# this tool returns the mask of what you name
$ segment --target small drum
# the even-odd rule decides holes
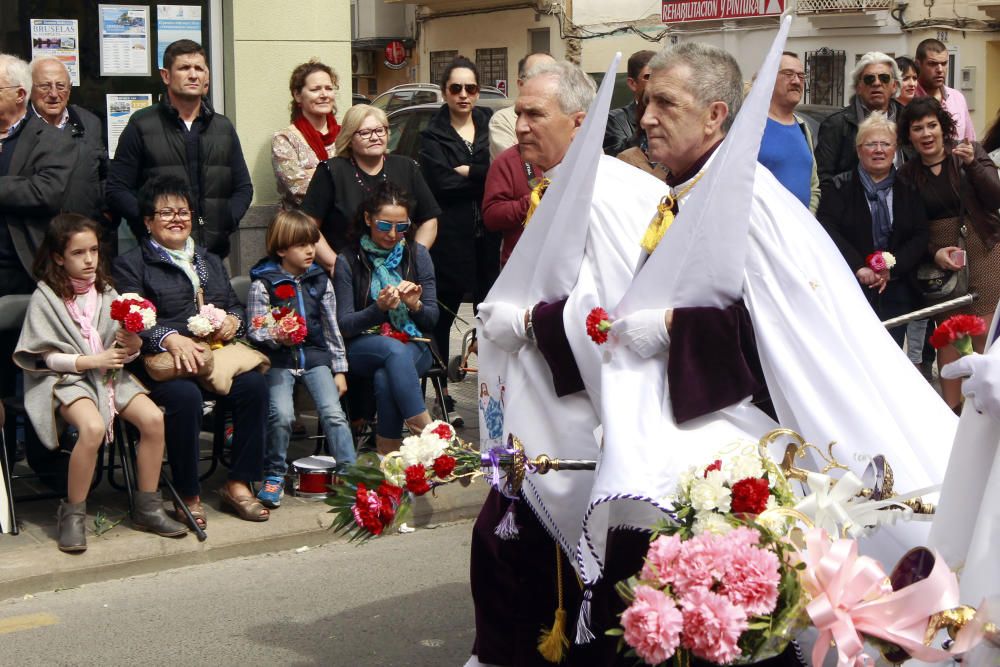
[[[291,491],[294,496],[307,498],[324,499],[330,496],[329,486],[334,483],[336,460],[330,456],[310,456],[296,460],[292,464],[290,473]]]

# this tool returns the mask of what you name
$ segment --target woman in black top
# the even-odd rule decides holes
[[[382,110],[366,105],[355,105],[346,112],[335,146],[336,156],[318,165],[300,208],[320,224],[324,236],[317,248],[317,261],[330,271],[336,254],[346,245],[348,233],[363,201],[373,193],[376,186],[385,181],[392,182],[410,194],[415,201],[411,218],[417,227],[414,240],[428,248],[433,245],[437,231],[437,220],[440,210],[416,162],[405,156],[387,154],[389,134],[387,117]]]
[[[488,126],[492,111],[474,106],[479,96],[478,72],[474,63],[460,56],[452,61],[444,72],[441,85],[446,102],[430,121],[422,136],[419,161],[427,182],[441,207],[437,242],[430,252],[435,268],[439,303],[443,306],[434,334],[439,350],[446,360],[449,356],[449,332],[464,295],[470,285],[474,307],[483,300],[498,275],[500,267],[500,234],[486,231],[482,221],[481,210],[485,181],[490,162]],[[450,412],[454,402],[446,395]]]

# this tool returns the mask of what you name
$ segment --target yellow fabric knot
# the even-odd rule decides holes
[[[532,179],[531,185],[532,189],[530,196],[530,201],[529,208],[523,223],[523,227],[527,225],[539,204],[547,188],[551,183],[550,179],[544,177],[539,179]]]
[[[657,212],[652,219],[647,228],[643,236],[641,243],[642,248],[649,254],[653,252],[674,220],[674,215],[672,211],[675,199],[669,194],[662,198],[657,207]]]

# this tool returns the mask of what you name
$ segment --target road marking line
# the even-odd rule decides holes
[[[55,615],[43,612],[0,619],[0,635],[57,624],[59,620]]]

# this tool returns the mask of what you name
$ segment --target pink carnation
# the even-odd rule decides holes
[[[643,580],[655,581],[664,587],[673,582],[673,572],[677,558],[681,552],[681,541],[677,535],[665,536],[661,534],[650,546],[640,575]]]
[[[728,567],[728,549],[720,536],[707,532],[681,543],[680,556],[677,560],[672,579],[676,590],[680,595],[694,588],[712,588],[716,582],[721,581]]]
[[[760,534],[758,530],[745,526],[741,526],[734,529],[725,535],[725,541],[732,549],[748,546],[754,546],[759,544],[760,540]]]
[[[770,551],[752,546],[744,546],[733,551],[729,565],[729,571],[723,583],[721,593],[734,604],[740,607],[749,615],[764,615],[772,612],[777,603],[780,579],[779,560],[776,554]]]
[[[655,665],[663,662],[673,655],[680,641],[680,634],[683,624],[683,617],[672,599],[659,590],[643,585],[638,585],[635,589],[635,599],[621,616],[625,640],[646,663]]]
[[[695,656],[717,664],[728,664],[740,657],[742,652],[738,645],[739,638],[748,626],[747,616],[729,601],[726,597],[702,588],[692,590],[682,597],[680,603],[683,614],[683,626],[682,645],[691,651]]]

